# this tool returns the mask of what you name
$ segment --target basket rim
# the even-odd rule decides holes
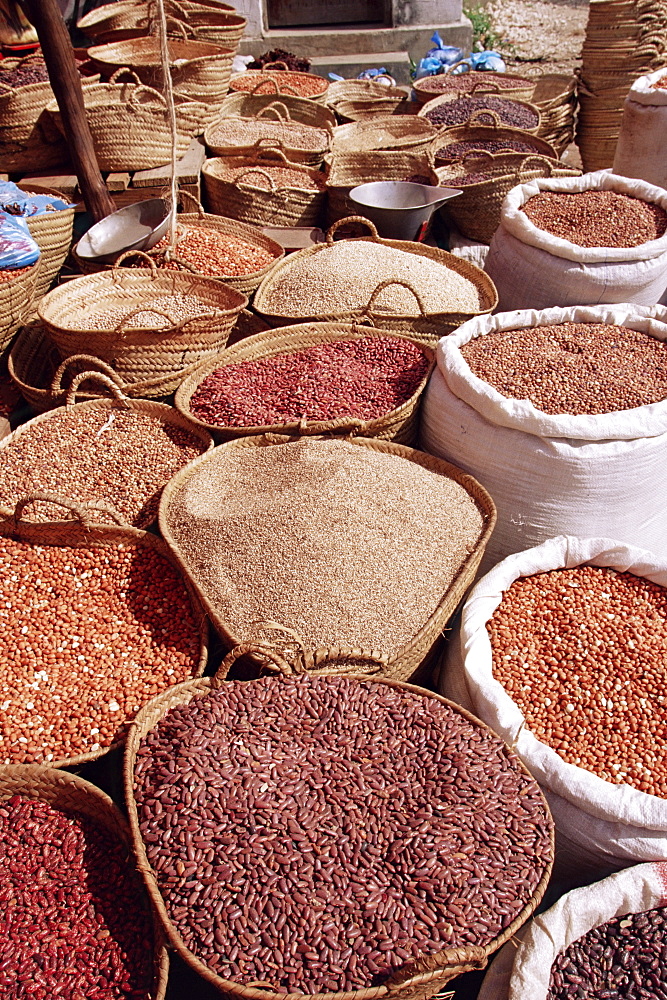
[[[232,164],[231,160],[246,160],[244,155],[236,156],[219,156],[206,159],[202,167],[202,174],[221,184],[230,185],[236,188],[236,181],[220,176],[219,170],[223,168],[236,169]],[[276,188],[276,192],[293,191],[314,196],[321,195],[326,192],[326,180],[328,172],[321,171],[304,163],[289,163],[289,167],[312,176],[321,177],[325,186],[321,189],[298,188],[295,183],[289,183],[285,186]],[[277,159],[275,162],[265,163],[261,162],[255,163],[247,162],[245,166],[250,169],[256,166],[260,169],[273,166],[283,167],[286,165]],[[274,194],[270,189],[256,188],[256,190],[268,194]],[[242,170],[244,165],[237,164]]]
[[[156,40],[148,36],[91,46],[87,51],[90,59],[101,64],[125,66],[139,65],[147,67],[159,67],[160,63],[159,47]],[[183,65],[183,60],[188,65],[199,59],[209,59],[223,56],[232,59],[235,53],[233,49],[224,48],[213,43],[189,39],[173,39],[169,40],[171,58],[181,61],[180,69]]]
[[[287,155],[291,152],[308,157],[314,161],[321,162],[322,158],[329,148],[330,137],[329,132],[325,128],[305,123],[288,121],[282,122],[269,119],[245,118],[238,116],[225,116],[208,125],[204,132],[204,140],[207,147],[218,157],[223,159],[235,155],[243,155],[242,151],[255,148],[256,142],[260,141],[261,137],[253,143],[250,139],[236,143],[215,136],[215,132],[223,125],[235,122],[244,122],[258,125],[269,124],[275,126],[275,141],[278,145]],[[294,132],[298,130],[309,129],[322,134],[322,146],[314,149],[304,147],[297,144],[298,140],[291,138],[290,131]],[[237,154],[223,152],[226,150],[239,150]],[[279,129],[285,130],[282,134]]]
[[[75,774],[37,764],[0,765],[0,778],[12,779],[17,785],[19,780],[26,786],[24,793],[13,790],[12,794],[21,794],[53,804],[57,797],[57,786],[66,785],[77,791],[77,798],[85,798],[100,807],[95,816],[96,821],[110,830],[113,824],[113,834],[131,851],[134,847],[132,831],[129,821],[109,795],[96,785]],[[153,934],[154,968],[154,982],[151,991],[152,1000],[164,1000],[169,972],[169,957],[164,930],[150,893],[146,891],[147,901],[149,907]],[[51,785],[54,789],[54,800],[44,797],[43,787]],[[0,802],[5,802],[4,793],[0,788]],[[100,812],[106,815],[103,821],[98,818]],[[91,815],[86,810],[82,815]]]
[[[336,419],[309,421],[294,421],[271,425],[246,425],[242,426],[209,424],[194,415],[190,409],[190,401],[202,381],[211,373],[229,365],[255,361],[279,355],[289,355],[316,345],[369,337],[405,340],[417,346],[430,361],[428,370],[419,385],[407,400],[378,417],[363,421],[357,433],[362,437],[370,437],[375,424],[411,410],[422,393],[435,366],[435,350],[401,333],[343,323],[305,323],[268,330],[243,339],[230,347],[219,357],[205,361],[182,382],[175,394],[174,405],[184,416],[212,434],[232,433],[238,436],[260,435],[270,433],[291,435],[295,433],[313,435],[333,433]],[[300,336],[312,339],[312,343],[295,344],[291,347],[284,344],[298,340]]]
[[[404,643],[389,659],[388,665],[392,666],[403,662],[428,639],[461,583],[473,575],[495,526],[497,513],[493,499],[476,479],[453,464],[412,447],[376,438],[365,438],[356,436],[344,439],[353,445],[387,453],[413,462],[432,472],[451,479],[464,489],[482,516],[482,526],[476,543],[457,569],[435,608],[415,635]],[[190,579],[215,629],[229,647],[234,647],[244,640],[228,629],[228,624],[219,614],[191,572],[170,529],[168,513],[173,496],[207,458],[223,449],[267,447],[304,440],[299,436],[266,434],[232,438],[195,459],[177,473],[164,488],[159,505],[158,524],[161,535],[177,560],[182,570]],[[314,659],[325,657],[328,650],[321,648],[311,651]],[[313,435],[308,438],[315,441],[337,439],[331,435]]]
[[[535,144],[535,152],[539,155],[546,155],[551,158],[558,159],[556,151],[548,141],[537,134],[508,126],[479,125],[475,124],[470,125],[464,124],[449,127],[441,132],[439,148],[435,152],[436,165],[445,158],[439,155],[441,151],[458,142],[479,139],[505,139],[509,141],[522,141]],[[551,152],[540,152],[538,147],[542,145]],[[525,155],[530,155],[527,151]]]
[[[477,93],[484,93],[482,77],[486,76],[490,84],[501,76],[504,80],[521,81],[521,86],[503,88],[499,91],[494,90],[490,93],[510,93],[514,90],[525,90],[534,88],[539,78],[537,77],[531,79],[514,73],[473,70],[460,74],[461,77],[470,77],[471,73],[477,74],[478,83],[482,83],[482,87]],[[433,90],[427,86],[427,82],[436,80],[440,78],[456,80],[459,74],[444,73],[433,76],[428,76],[416,81],[412,85],[417,92],[424,93],[431,93],[435,95],[441,95],[443,91]],[[452,90],[456,90],[455,86]]]
[[[23,522],[20,526],[13,522],[14,511],[10,511],[10,518],[6,518],[5,509],[1,509],[0,516],[6,519],[0,522],[0,538],[7,537],[25,542],[31,546],[48,547],[98,548],[115,547],[117,542],[148,548],[156,552],[174,568],[183,584],[192,608],[194,622],[198,632],[198,658],[192,673],[192,679],[201,678],[207,665],[209,635],[207,613],[198,596],[198,592],[175,559],[168,545],[157,534],[128,525],[123,526],[97,522],[81,527],[74,520],[55,522]],[[99,759],[108,753],[125,745],[129,726],[125,735],[114,740],[106,747],[66,757],[61,757],[35,765],[50,770],[76,766]],[[57,535],[70,528],[74,536],[68,541],[58,540]],[[49,411],[33,419],[40,420],[53,415],[54,411]],[[98,401],[93,400],[80,405],[88,406]],[[33,766],[25,764],[17,764],[1,766]],[[79,539],[75,534],[79,529]]]
[[[148,860],[139,825],[139,819],[134,790],[134,768],[138,748],[143,737],[159,723],[173,705],[169,705],[148,725],[147,718],[154,715],[165,696],[158,696],[137,714],[128,734],[123,763],[123,777],[126,803],[137,865],[170,944],[181,957],[205,979],[227,994],[245,1000],[284,1000],[285,995],[271,990],[247,986],[220,977],[187,947],[169,915],[158,886],[157,879]],[[544,808],[545,819],[550,829],[550,857],[531,897],[513,921],[488,945],[482,946],[484,958],[472,967],[485,967],[489,956],[501,948],[532,915],[544,896],[553,869],[555,850],[555,826],[543,792],[519,757],[508,745],[504,744],[507,753],[512,755],[515,766],[529,777],[536,787]],[[488,725],[468,711],[440,694],[411,683],[351,672],[344,675],[363,683],[385,685],[426,697],[432,697],[453,709],[468,722],[484,730],[503,743],[502,739]],[[354,991],[343,991],[303,994],[303,1000],[380,1000],[393,994],[400,996],[401,986],[386,984]],[[186,704],[198,696],[205,696],[211,691],[215,678],[204,678],[196,682],[188,681],[172,688],[170,693],[184,696],[176,704]],[[416,982],[428,982],[438,979],[443,986],[454,976],[471,968],[470,962],[457,967],[447,966],[413,977]],[[409,988],[411,978],[402,987]],[[447,971],[451,974],[443,978]]]
[[[494,310],[498,303],[498,294],[494,284],[487,274],[475,265],[444,250],[411,241],[385,239],[371,235],[352,239],[335,241],[341,243],[372,242],[419,256],[425,256],[472,282],[489,304],[472,315],[480,315]],[[292,323],[311,321],[347,320],[360,317],[364,311],[363,306],[358,310],[326,315],[322,314],[310,316],[271,312],[266,306],[265,300],[270,292],[275,279],[288,268],[311,255],[329,249],[329,244],[321,243],[292,254],[277,263],[266,275],[255,294],[252,307],[263,316],[282,321],[288,320]],[[376,317],[381,322],[384,318],[392,322],[397,320],[418,321],[424,318],[431,322],[446,321],[447,316],[456,319],[463,315],[470,315],[459,310],[445,313],[428,313],[422,318],[419,313],[414,315],[395,313],[386,313]]]

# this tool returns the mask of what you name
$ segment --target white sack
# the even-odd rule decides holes
[[[526,400],[509,399],[475,376],[461,354],[460,345],[492,331],[566,322],[609,322],[640,330],[663,340],[667,339],[667,324],[652,318],[651,311],[630,305],[515,312],[481,317],[468,321],[452,334],[441,339],[437,349],[437,363],[426,390],[421,411],[421,448],[470,472],[489,491],[497,507],[498,520],[481,565],[482,573],[509,554],[530,547],[561,533],[586,536],[602,534],[667,555],[667,519],[664,514],[667,491],[667,401],[614,413],[598,415],[545,415]]]
[[[485,625],[501,602],[505,591],[518,577],[586,564],[611,567],[620,571],[629,571],[667,588],[667,558],[605,538],[578,538],[560,535],[532,549],[507,557],[476,584],[464,606],[458,633],[452,636],[439,685],[440,691],[474,713],[512,746],[540,785],[550,806],[556,827],[557,859],[561,840],[570,852],[575,866],[616,869],[644,860],[667,860],[667,801],[624,784],[614,785],[584,769],[564,761],[555,751],[536,738],[527,727],[523,713],[493,674],[491,644]]]
[[[541,191],[579,192],[589,190],[609,190],[634,196],[658,204],[667,211],[667,191],[640,180],[618,176],[608,171],[599,171],[572,178],[539,178],[512,189],[503,200],[500,225],[493,237],[484,269],[497,286],[500,310],[539,309],[557,306],[631,302],[647,306],[657,304],[667,287],[667,235],[633,248],[585,248],[550,234],[536,227],[522,210],[524,203]]]
[[[556,957],[572,943],[594,928],[613,919],[667,905],[667,866],[663,862],[635,866],[588,886],[572,890],[547,911],[526,924],[518,934],[519,944],[509,941],[499,953],[484,979],[478,1000],[546,1000],[551,968]]]
[[[653,89],[653,84],[667,75],[665,68],[638,78],[633,85],[624,103],[623,116],[615,156],[613,170],[615,174],[642,179],[649,183],[665,188],[667,183],[667,88]]]

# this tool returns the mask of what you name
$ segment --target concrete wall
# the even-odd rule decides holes
[[[389,28],[414,27],[421,25],[443,25],[459,21],[462,15],[462,0],[390,0],[391,10]],[[267,26],[263,0],[232,0],[239,13],[248,20],[247,37],[258,38],[262,36]]]

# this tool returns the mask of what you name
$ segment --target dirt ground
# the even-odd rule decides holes
[[[505,41],[499,47],[508,62],[508,70],[530,76],[551,73],[570,74],[581,65],[581,51],[588,14],[588,0],[506,0],[489,0],[486,9],[492,18],[494,31]]]

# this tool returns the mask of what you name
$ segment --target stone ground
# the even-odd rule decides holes
[[[499,45],[500,50],[507,58],[508,70],[530,76],[551,73],[570,74],[581,65],[581,53],[588,13],[588,0],[489,0],[485,8],[491,16],[494,30],[503,40],[504,44]]]

